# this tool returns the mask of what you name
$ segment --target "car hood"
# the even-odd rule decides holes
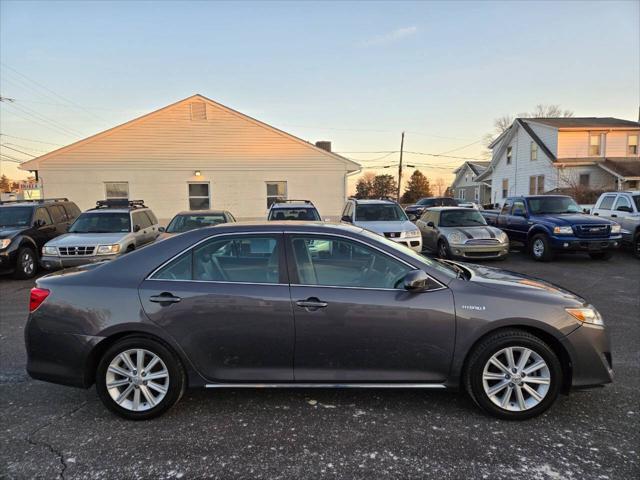
[[[615,223],[605,218],[584,214],[543,214],[538,216],[551,221],[558,225],[569,225],[584,224],[588,225],[603,224],[611,224]]]
[[[527,292],[534,294],[550,295],[563,298],[567,301],[571,301],[583,304],[587,303],[582,297],[570,291],[543,280],[514,272],[486,266],[452,261],[447,262],[456,264],[462,267],[471,273],[470,282],[490,289],[501,288],[513,289],[514,293]]]
[[[470,227],[438,227],[438,229],[444,236],[455,232],[460,234],[465,241],[473,239],[500,239],[502,236],[502,231],[497,228],[489,226],[474,226]]]
[[[11,238],[12,238],[27,229],[27,227],[1,227],[0,230],[0,239]]]
[[[120,233],[72,233],[64,234],[55,238],[47,243],[48,246],[89,246],[114,244],[118,242],[128,235],[127,231]]]
[[[364,229],[378,233],[397,232],[404,232],[415,231],[419,229],[409,220],[405,221],[385,221],[369,222],[357,221],[355,225]]]

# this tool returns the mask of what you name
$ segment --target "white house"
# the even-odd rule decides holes
[[[501,203],[507,196],[543,193],[558,189],[577,187],[593,190],[636,189],[640,184],[640,162],[639,151],[640,123],[608,117],[604,118],[584,117],[580,118],[519,118],[491,144],[492,158],[489,168],[476,177],[476,181],[490,181],[492,188],[492,203]]]
[[[454,197],[462,201],[473,202],[480,204],[491,203],[491,191],[490,186],[487,182],[477,181],[476,178],[488,168],[490,163],[489,161],[466,161],[453,172],[456,175],[451,187]]]
[[[229,210],[239,219],[263,219],[270,203],[279,198],[308,199],[314,202],[323,217],[338,218],[347,196],[347,176],[361,170],[358,164],[330,151],[330,142],[320,142],[314,145],[199,95],[195,95],[121,125],[23,163],[20,168],[37,173],[45,197],[69,197],[83,210],[94,206],[97,200],[113,198],[143,199],[164,223],[180,210],[212,208]]]

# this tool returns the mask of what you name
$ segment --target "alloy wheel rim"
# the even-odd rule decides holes
[[[34,260],[31,254],[27,252],[23,253],[22,264],[24,273],[29,274],[33,273],[35,265]]]
[[[445,243],[441,243],[440,246],[440,257],[445,258],[446,258],[447,254],[445,245],[443,244]]]
[[[169,386],[169,373],[165,364],[159,356],[146,349],[130,349],[120,353],[114,357],[107,369],[106,382],[107,391],[116,404],[129,411],[139,412],[148,410],[158,405],[166,397]]]
[[[551,383],[551,376],[549,368],[544,359],[535,351],[525,347],[515,346],[502,349],[490,357],[484,368],[482,376],[483,387],[486,395],[495,405],[504,410],[518,412],[530,410],[540,404],[548,393]]]
[[[538,257],[542,256],[544,252],[544,244],[542,240],[538,239],[534,241],[533,248],[534,255]]]

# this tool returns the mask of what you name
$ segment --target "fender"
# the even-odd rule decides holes
[[[527,235],[527,241],[535,235],[541,233],[551,236],[552,235],[552,231],[544,224],[540,223],[535,223],[537,224],[532,225],[530,229],[528,230]]]

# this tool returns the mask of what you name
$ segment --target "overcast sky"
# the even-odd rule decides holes
[[[332,140],[334,150],[353,158],[367,166],[396,164],[397,153],[379,160],[383,151],[398,150],[401,131],[406,131],[405,150],[439,154],[475,158],[483,156],[481,137],[491,131],[494,117],[530,110],[538,103],[559,104],[581,116],[609,116],[637,120],[640,101],[640,9],[638,0],[594,2],[356,2],[215,3],[211,2],[1,2],[0,23],[1,96],[15,99],[15,104],[2,103],[1,126],[2,154],[21,159],[31,158],[15,149],[37,155],[111,127],[195,93],[199,93],[310,141]],[[427,165],[420,168],[433,179],[442,176],[449,180],[451,168],[464,160],[409,154],[406,162]],[[4,158],[1,171],[14,178],[21,174]]]

